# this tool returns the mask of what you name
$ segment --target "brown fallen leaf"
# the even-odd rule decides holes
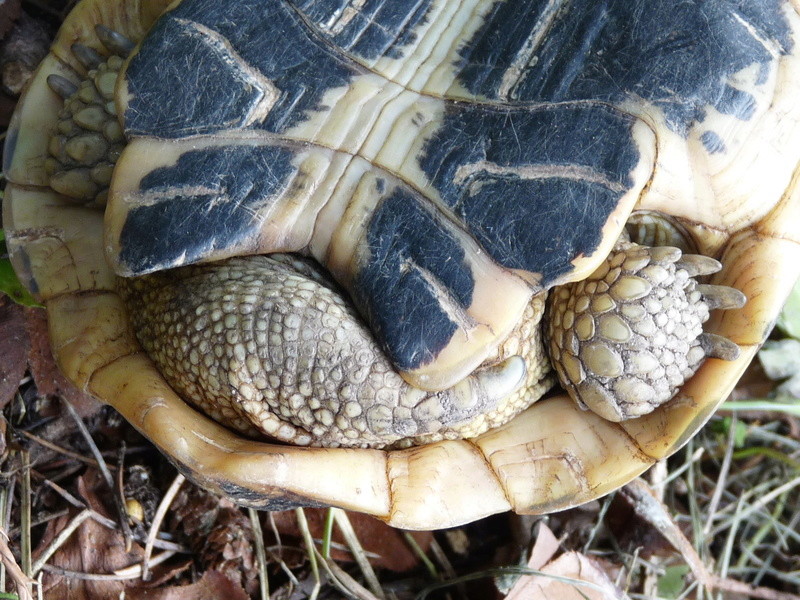
[[[0,40],[3,40],[20,14],[20,0],[0,0]]]
[[[207,571],[200,580],[193,584],[182,586],[175,586],[148,590],[140,589],[127,592],[125,597],[131,600],[218,600],[223,598],[227,600],[250,600],[250,596],[242,588],[240,584],[233,582],[221,573],[214,571]]]
[[[24,313],[27,333],[30,340],[30,351],[28,357],[29,368],[40,395],[60,395],[67,399],[75,408],[80,416],[85,418],[91,416],[101,408],[101,404],[90,395],[78,389],[64,377],[58,369],[52,353],[47,325],[47,318],[44,309],[34,308],[25,308]]]
[[[43,589],[46,598],[68,598],[72,600],[117,600],[126,588],[135,584],[135,580],[83,579],[66,575],[64,571],[111,576],[116,571],[140,562],[143,552],[140,546],[134,545],[129,552],[125,550],[125,540],[120,529],[110,529],[90,519],[85,519],[46,563],[55,570],[44,574]],[[78,489],[86,504],[96,512],[108,516],[108,512],[98,497],[103,493],[100,489],[102,479],[96,471],[91,470],[78,479]],[[48,550],[61,532],[81,511],[76,509],[69,514],[49,522],[44,535],[34,554],[34,561]]]
[[[16,304],[4,295],[0,294],[0,358],[0,411],[13,398],[26,371],[30,344],[22,307]]]
[[[550,560],[558,547],[558,541],[550,530],[542,523],[528,563],[529,568],[540,571],[540,575],[522,575],[506,597],[507,600],[622,600],[628,597],[615,586],[601,564],[578,552],[565,552],[554,560]]]
[[[419,560],[405,540],[400,530],[393,528],[374,518],[363,514],[347,512],[347,514],[358,538],[367,554],[371,564],[398,572],[408,571],[418,565]],[[279,534],[300,538],[300,532],[294,511],[272,513]],[[322,538],[327,509],[304,509],[312,537],[318,539]],[[427,550],[433,538],[432,532],[410,532],[423,551]],[[330,556],[336,560],[354,560],[349,552],[333,548]],[[333,542],[344,543],[340,532],[334,527]],[[269,526],[264,529],[269,532]]]

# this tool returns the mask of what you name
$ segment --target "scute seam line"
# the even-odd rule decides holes
[[[501,478],[500,474],[496,471],[488,457],[477,443],[471,438],[463,438],[463,441],[474,448],[496,480],[505,500],[507,501],[512,510],[515,508],[515,504],[511,500]]]

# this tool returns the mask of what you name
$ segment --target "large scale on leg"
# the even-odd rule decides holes
[[[622,484],[688,440],[724,397],[763,340],[798,270],[795,171],[799,156],[796,37],[798,18],[791,4],[776,0],[743,7],[726,2],[655,3],[645,16],[623,1],[574,3],[562,11],[550,2],[510,3],[481,0],[460,3],[234,2],[222,13],[211,1],[186,0],[168,10],[156,0],[139,4],[84,2],[73,12],[22,103],[9,136],[5,220],[16,268],[49,309],[55,353],[69,378],[119,409],[192,477],[247,504],[266,507],[319,502],[363,510],[405,527],[443,527],[509,508],[524,512],[555,510],[594,498]],[[287,419],[280,408],[269,408],[266,429],[281,438],[313,443],[314,429],[341,420],[345,438],[361,431],[391,430],[395,443],[449,438],[461,427],[469,439],[441,441],[403,450],[307,449],[251,441],[220,427],[189,408],[154,364],[132,332],[117,277],[159,271],[179,267],[245,255],[296,251],[318,261],[332,277],[291,287],[314,300],[328,289],[355,316],[378,363],[357,352],[345,376],[370,382],[361,388],[335,381],[333,398],[320,397],[328,376],[315,388],[296,313],[273,310],[263,336],[271,345],[265,354],[282,372],[252,373],[253,351],[235,333],[218,352],[230,371],[210,379],[211,385],[251,376],[239,393],[246,405],[253,390],[283,390],[282,373],[296,367]],[[659,372],[648,356],[628,357],[629,350],[595,344],[595,335],[633,339],[642,315],[591,312],[592,333],[581,304],[607,306],[603,284],[619,309],[635,314],[628,301],[661,279],[670,264],[686,278],[715,270],[701,255],[718,259],[723,269],[684,294],[690,304],[730,307],[738,302],[731,286],[748,296],[746,308],[714,314],[691,354],[732,357],[733,342],[742,350],[736,360],[707,359],[671,400],[636,419],[627,399],[638,383],[614,384],[615,369]],[[107,56],[109,48],[94,33],[98,21],[139,44],[124,64],[113,105],[127,142],[113,173],[106,209],[73,202],[54,189],[51,150],[79,163],[86,155],[56,143],[62,99],[45,82],[53,74],[78,86],[93,58],[74,41]],[[596,275],[598,299],[574,300],[558,319],[571,321],[579,355],[558,368],[591,392],[577,399],[600,416],[559,395],[536,403],[503,425],[502,395],[534,401],[551,382],[539,337],[544,293],[570,281],[588,288]],[[663,217],[690,255],[659,249],[606,262],[631,212]],[[194,321],[228,332],[224,293],[218,311]],[[294,360],[276,329],[300,335]],[[221,409],[216,416],[241,421],[240,411]],[[164,324],[169,336],[188,326],[175,321]]]

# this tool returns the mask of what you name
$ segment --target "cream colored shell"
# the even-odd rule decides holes
[[[800,189],[797,166],[800,155],[800,57],[784,56],[774,76],[774,97],[760,106],[754,132],[738,132],[739,150],[727,164],[697,163],[700,131],[691,131],[688,141],[670,133],[655,106],[626,106],[658,132],[656,170],[640,206],[677,215],[694,236],[701,252],[718,258],[724,266],[711,283],[737,287],[749,297],[745,308],[713,315],[706,330],[727,337],[742,346],[741,358],[730,363],[710,358],[670,403],[641,418],[614,425],[580,409],[565,395],[539,402],[506,425],[469,441],[449,441],[398,451],[296,448],[249,441],[230,432],[193,410],[172,391],[139,346],[127,323],[126,310],[114,291],[114,276],[103,259],[103,214],[94,209],[75,206],[48,189],[43,164],[60,101],[48,88],[45,79],[53,72],[77,83],[83,72],[68,48],[76,41],[103,51],[93,34],[94,23],[103,23],[136,41],[168,3],[164,0],[87,0],[71,13],[25,96],[10,128],[21,133],[7,175],[3,218],[14,267],[47,307],[54,353],[62,370],[75,384],[115,408],[197,482],[249,506],[277,508],[295,503],[334,505],[371,514],[396,526],[414,529],[449,527],[508,509],[523,513],[542,513],[568,508],[614,490],[681,446],[703,425],[734,385],[769,332],[782,303],[800,273]],[[790,15],[796,46],[800,45],[800,18]],[[710,116],[724,130],[725,115]]]

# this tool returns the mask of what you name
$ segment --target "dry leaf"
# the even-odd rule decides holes
[[[4,295],[0,294],[0,358],[0,410],[13,398],[26,371],[30,343],[26,330],[22,307],[16,304]]]
[[[129,553],[125,551],[125,541],[120,530],[106,528],[89,518],[82,523],[48,561],[48,565],[60,570],[94,574],[109,574],[139,562],[144,552],[135,544]],[[44,575],[43,588],[46,598],[78,600],[118,600],[121,592],[136,581],[83,580],[54,572],[49,572]],[[109,516],[97,495],[105,492],[97,489],[101,484],[102,478],[96,470],[91,469],[77,481],[80,495],[92,509],[104,515]],[[34,559],[42,554],[80,510],[76,510],[49,523],[42,540],[34,553]]]
[[[559,547],[559,542],[549,527],[542,522],[540,522],[538,527],[537,538],[531,551],[531,555],[528,564],[529,568],[538,570],[547,564],[557,552]]]
[[[393,528],[374,518],[364,514],[348,512],[348,516],[359,540],[367,554],[371,564],[399,572],[410,570],[418,564],[419,560],[410,548],[400,530]],[[299,538],[300,534],[294,511],[272,513],[280,534]],[[316,539],[321,538],[327,509],[304,509],[312,536]],[[427,550],[433,537],[432,532],[410,532],[422,549]],[[332,549],[332,557],[336,560],[353,560],[349,552]],[[343,540],[335,526],[333,540],[343,544]],[[266,532],[270,529],[265,527]]]
[[[30,341],[30,350],[28,360],[30,372],[41,395],[61,395],[71,402],[80,415],[85,418],[93,414],[101,408],[101,404],[90,395],[79,390],[66,379],[58,369],[52,354],[47,326],[46,312],[42,309],[25,308],[24,311],[27,331]]]
[[[522,575],[506,597],[506,600],[620,600],[626,597],[614,584],[599,563],[578,552],[566,552],[554,560],[550,560],[557,550],[560,544],[548,527],[541,523],[528,565],[529,568],[540,571],[542,575]]]
[[[227,600],[250,600],[250,596],[242,589],[241,585],[233,582],[223,575],[215,571],[207,571],[200,580],[193,584],[184,586],[178,586],[149,590],[142,589],[129,591],[125,594],[128,600],[218,600],[223,598]]]

